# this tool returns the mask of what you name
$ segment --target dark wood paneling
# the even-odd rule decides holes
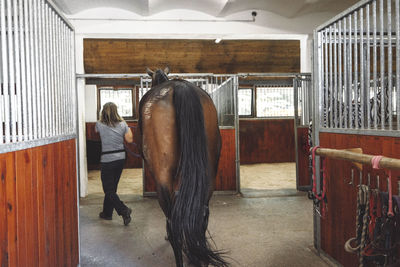
[[[297,130],[297,143],[298,149],[297,153],[298,159],[298,185],[302,187],[306,186],[310,186],[311,181],[310,183],[309,161],[309,155],[308,134],[308,127],[298,127]]]
[[[222,140],[222,146],[218,169],[215,182],[215,191],[229,191],[236,190],[236,167],[235,162],[236,156],[235,147],[235,129],[220,129]],[[145,167],[146,179],[145,177],[144,187],[145,193],[156,192],[156,183],[154,179],[151,175]]]
[[[357,266],[358,259],[356,255],[345,252],[343,247],[345,242],[351,237],[355,236],[356,201],[357,187],[349,185],[352,167],[355,173],[354,183],[359,183],[359,172],[351,163],[338,160],[327,159],[327,187],[328,209],[325,218],[321,220],[321,248],[344,266]],[[364,154],[381,155],[396,158],[400,158],[400,138],[372,136],[366,136],[342,134],[320,133],[320,146],[323,147],[340,149],[361,147]],[[372,170],[371,166],[364,165],[362,174],[363,178],[363,183],[367,183],[367,174],[370,173],[372,178],[371,183],[372,188],[376,188],[376,175],[380,174],[380,189],[387,192],[387,184],[384,170]],[[400,175],[400,171],[393,171],[393,177],[392,186],[394,194],[398,194],[398,183]]]
[[[239,125],[240,151],[240,160],[241,164],[264,163],[295,162],[294,126],[294,119],[240,119]]]
[[[0,172],[1,176],[0,201],[0,258],[2,266],[78,266],[78,227],[76,180],[75,139],[62,142],[15,152],[0,154]]]
[[[5,162],[6,171],[5,169],[6,177],[6,191],[7,207],[6,205],[7,213],[7,218],[8,246],[7,250],[9,266],[18,266],[18,260],[17,237],[18,232],[17,223],[17,206],[16,183],[16,178],[15,153],[8,153],[2,155]]]
[[[300,72],[300,41],[296,40],[224,40],[218,44],[211,40],[157,40],[97,39],[84,39],[84,57],[85,73],[144,73],[146,67],[154,68],[168,65],[173,73],[227,73],[250,72]]]
[[[87,154],[87,158],[88,170],[100,170],[101,145],[100,136],[95,130],[95,122],[87,122],[86,125]],[[142,161],[141,157],[136,157],[131,154],[127,152],[126,155],[126,160],[124,168],[142,168]],[[137,154],[139,153],[135,144],[131,144],[125,143],[126,146],[133,152]],[[137,122],[127,122],[128,126],[131,127],[132,133],[135,134]]]

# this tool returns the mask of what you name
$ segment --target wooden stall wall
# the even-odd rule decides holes
[[[298,186],[303,188],[311,185],[310,171],[309,166],[309,145],[308,128],[307,126],[297,127],[297,151],[298,167],[297,171],[298,175]]]
[[[76,266],[79,262],[78,235],[78,225],[75,140],[66,141],[9,153],[0,154],[0,171],[1,177],[0,198],[0,266]]]
[[[344,249],[344,243],[350,238],[355,236],[357,185],[359,182],[359,171],[349,162],[338,160],[327,159],[327,189],[328,207],[326,217],[321,219],[321,246],[323,250],[344,266],[358,266],[358,257],[354,254],[347,253]],[[320,147],[341,149],[362,147],[364,154],[379,155],[396,158],[400,158],[400,138],[388,137],[354,135],[346,134],[320,133]],[[380,189],[387,192],[388,187],[385,172],[382,170],[372,170],[371,166],[364,165],[362,175],[364,184],[367,184],[367,174],[371,173],[371,187],[376,189],[376,175],[380,174]],[[398,195],[398,181],[400,181],[400,171],[392,171],[393,179],[392,183],[393,193]],[[351,169],[354,169],[354,185],[349,184],[351,177]]]
[[[294,119],[240,119],[239,123],[240,153],[240,164],[266,163],[294,162],[295,158]]]
[[[172,40],[138,39],[84,39],[84,59],[85,73],[145,73],[145,67],[156,68],[168,65],[173,73],[198,73],[233,74],[241,72],[277,72],[292,73],[300,71],[300,41],[296,40],[224,40],[218,44],[211,40],[201,40],[179,39]]]
[[[100,170],[101,143],[99,134],[95,131],[95,122],[87,122],[86,125],[86,134],[87,154],[87,158],[88,170]],[[136,157],[129,153],[126,153],[126,160],[124,168],[142,168],[142,158]],[[130,144],[126,143],[125,145],[134,153],[139,153],[135,145],[136,144]],[[128,126],[132,128],[131,129],[134,135],[136,129],[137,123],[136,121],[132,122],[127,122]]]

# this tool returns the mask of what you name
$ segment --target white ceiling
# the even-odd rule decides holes
[[[238,12],[256,10],[261,10],[270,12],[288,18],[294,18],[303,16],[314,13],[325,12],[339,13],[359,1],[357,0],[53,0],[65,14],[70,15],[75,14],[88,9],[97,8],[117,8],[130,11],[142,16],[150,16],[162,12],[177,9],[185,9],[199,11],[217,17],[224,17]]]

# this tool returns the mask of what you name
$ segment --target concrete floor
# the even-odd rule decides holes
[[[313,248],[312,202],[308,200],[305,194],[296,192],[293,188],[281,188],[247,188],[244,197],[234,196],[214,195],[210,203],[210,210],[209,231],[219,249],[228,250],[228,261],[234,266],[317,266],[330,266],[316,255]],[[113,221],[106,221],[98,219],[98,214],[102,207],[103,194],[92,190],[88,197],[80,200],[81,266],[148,266],[155,267],[174,266],[175,262],[172,250],[169,244],[165,239],[165,218],[155,198],[144,198],[137,194],[129,193],[120,194],[122,200],[133,209],[133,220],[128,227],[123,226],[122,219],[114,213]],[[260,173],[259,166],[254,166],[254,171]]]

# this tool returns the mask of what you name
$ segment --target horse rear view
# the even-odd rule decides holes
[[[187,256],[189,263],[195,266],[229,266],[222,257],[221,252],[212,250],[206,236],[209,213],[208,204],[214,188],[213,182],[217,171],[221,145],[221,138],[218,126],[217,112],[211,98],[206,92],[191,83],[184,80],[168,80],[168,69],[164,73],[161,69],[154,72],[147,70],[152,79],[152,88],[142,98],[139,109],[140,145],[143,157],[151,174],[156,181],[159,203],[167,219],[167,237],[173,249],[177,266],[183,266],[182,251]]]

